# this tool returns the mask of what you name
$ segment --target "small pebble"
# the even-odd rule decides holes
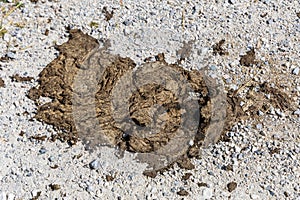
[[[274,22],[274,19],[268,19],[266,22],[268,25]]]
[[[260,196],[256,194],[250,194],[250,198],[253,199],[260,199]]]
[[[94,190],[94,188],[90,185],[89,184],[86,188],[86,191],[89,192],[93,192]]]
[[[239,160],[243,159],[244,156],[241,152],[239,155],[238,153],[238,158]]]
[[[214,173],[211,171],[209,171],[208,174],[212,176],[214,176]]]
[[[16,59],[16,54],[12,52],[9,52],[5,55],[9,58],[12,59]]]
[[[51,162],[52,162],[56,159],[52,156],[51,156],[47,159]]]
[[[236,0],[228,0],[228,3],[233,4],[237,3],[236,2]]]
[[[45,154],[47,151],[43,146],[39,151],[40,154]]]
[[[127,18],[124,22],[123,20],[123,24],[126,26],[128,26],[132,24],[132,21],[128,19]]]
[[[259,109],[258,114],[259,116],[263,116],[265,114],[260,110]]]
[[[172,187],[171,190],[172,193],[175,193],[176,192],[176,188],[174,187]]]
[[[268,4],[272,1],[270,0],[264,0],[263,2],[264,4]]]
[[[300,116],[300,109],[299,109],[293,112],[295,113],[292,114]]]
[[[100,166],[99,161],[95,159],[94,161],[93,159],[93,161],[89,163],[90,168],[93,169],[98,169]]]
[[[205,47],[200,50],[198,52],[199,55],[206,55],[208,53],[209,49],[208,47]]]
[[[262,129],[262,124],[257,124],[256,127],[259,131],[260,130]]]
[[[226,79],[226,83],[232,83],[232,79],[230,78],[228,79]]]
[[[11,38],[11,35],[9,34],[4,34],[3,39],[5,42],[10,42]]]
[[[215,65],[211,65],[213,66],[210,66],[210,70],[215,71],[217,69]]]
[[[202,195],[203,199],[211,199],[213,195],[213,190],[210,188],[204,188],[202,192]]]
[[[276,194],[271,190],[269,190],[270,195],[273,196]]]
[[[285,114],[278,109],[275,110],[275,111],[277,115],[281,117],[285,117]]]
[[[297,67],[293,69],[292,72],[294,75],[298,75],[300,70],[300,68],[298,67]]]

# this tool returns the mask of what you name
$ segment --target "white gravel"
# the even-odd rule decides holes
[[[38,195],[40,199],[198,199],[300,199],[300,78],[299,74],[300,60],[300,19],[297,15],[300,11],[300,1],[284,0],[246,0],[188,1],[162,1],[96,0],[78,1],[74,0],[54,1],[40,0],[36,3],[23,1],[24,5],[5,18],[1,12],[2,25],[8,31],[0,41],[0,57],[5,56],[9,57],[10,61],[0,61],[0,77],[5,81],[5,87],[0,88],[0,199],[31,199]],[[211,71],[224,79],[227,88],[237,88],[256,73],[255,69],[239,66],[239,57],[252,47],[256,48],[258,60],[265,62],[265,67],[257,78],[261,81],[275,80],[287,91],[291,91],[295,94],[293,99],[297,107],[293,112],[284,113],[280,111],[260,114],[264,119],[260,122],[249,120],[235,125],[229,133],[230,142],[221,142],[203,150],[201,159],[193,161],[197,169],[184,171],[176,166],[155,178],[147,178],[141,174],[146,166],[135,161],[133,154],[128,153],[120,160],[116,155],[115,150],[106,147],[92,153],[86,152],[80,143],[70,148],[67,144],[59,142],[35,142],[28,137],[39,134],[49,136],[56,133],[51,127],[35,120],[30,120],[36,110],[34,103],[25,96],[30,87],[38,85],[36,81],[16,83],[9,78],[17,73],[23,76],[32,76],[36,80],[41,70],[57,56],[57,51],[53,48],[54,44],[61,44],[68,39],[65,27],[78,28],[100,40],[108,39],[112,41],[112,52],[131,58],[137,63],[142,63],[145,58],[164,52],[169,63],[178,60],[176,52],[186,42],[195,40],[190,58],[182,64],[187,68],[201,68],[208,65]],[[228,52],[228,56],[213,56],[211,46],[224,38],[226,41],[224,46]],[[106,5],[108,11],[114,11],[113,19],[106,21],[101,9]],[[237,182],[237,188],[229,193],[226,185],[231,182]],[[0,2],[0,7],[7,11],[15,4]],[[182,197],[176,193],[183,188],[190,194]],[[188,172],[193,173],[188,181],[182,180],[182,176]],[[52,191],[50,184],[60,184],[60,189]],[[99,27],[90,27],[90,22],[96,22]],[[116,177],[111,181],[107,181],[106,175]],[[232,170],[226,170],[226,166],[232,166]],[[49,35],[43,34],[49,29]],[[22,130],[25,136],[19,136]],[[199,184],[206,183],[206,187]]]

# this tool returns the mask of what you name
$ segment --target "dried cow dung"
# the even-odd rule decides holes
[[[72,118],[72,85],[74,77],[78,70],[77,63],[84,59],[87,53],[98,46],[97,40],[88,36],[77,30],[70,30],[70,39],[68,42],[56,47],[59,51],[60,55],[43,69],[39,76],[38,80],[39,84],[38,88],[33,88],[28,92],[28,97],[37,102],[38,108],[35,118],[52,125],[59,130],[64,131],[57,137],[62,140],[69,140],[67,141],[77,140],[76,128]],[[38,99],[41,97],[48,97],[52,99],[51,102],[41,105],[38,104]]]
[[[163,157],[170,164],[177,161],[186,161],[188,157],[198,156],[200,146],[218,140],[226,114],[226,96],[220,96],[221,91],[214,80],[205,77],[202,71],[188,71],[177,65],[165,62],[163,53],[156,56],[157,61],[145,63],[139,67],[129,58],[124,58],[108,52],[109,42],[105,43],[103,48],[99,47],[97,40],[83,33],[79,30],[70,30],[70,37],[69,41],[57,47],[60,53],[58,57],[45,67],[39,75],[39,86],[29,91],[28,97],[36,102],[38,109],[35,117],[39,120],[54,126],[59,132],[53,138],[75,144],[79,137],[90,150],[99,145],[105,145],[118,146],[120,149],[139,153],[138,159],[151,165],[152,169],[160,169],[167,166],[163,162],[157,163]],[[40,106],[39,97],[49,97],[51,101]],[[188,168],[194,168],[191,162]],[[218,116],[213,120],[212,115]],[[193,145],[188,144],[192,139]]]
[[[242,99],[238,95],[238,90],[229,92],[225,95],[224,90],[218,82],[205,76],[204,71],[186,70],[176,64],[167,64],[162,53],[155,56],[156,61],[145,63],[137,67],[133,60],[109,53],[110,41],[103,42],[105,46],[101,48],[96,39],[83,33],[79,30],[70,30],[70,36],[69,41],[56,47],[60,52],[59,56],[45,67],[39,75],[39,85],[29,90],[28,97],[34,101],[38,108],[35,118],[46,123],[54,126],[58,133],[51,138],[67,141],[72,145],[76,143],[79,138],[83,141],[87,148],[92,150],[99,145],[117,146],[122,151],[128,151],[137,153],[137,159],[148,164],[149,168],[144,174],[152,177],[156,175],[157,171],[165,168],[176,162],[182,168],[191,169],[195,168],[189,158],[199,156],[199,147],[216,142],[224,131],[229,129],[234,122],[254,116],[259,110],[270,105],[283,110],[290,109],[292,104],[287,95],[276,88],[271,87],[267,84],[261,84],[259,93],[250,90],[246,96],[244,107],[239,106]],[[253,49],[241,57],[240,64],[247,66],[255,64],[255,51]],[[52,101],[42,104],[40,103],[40,97],[48,97]],[[184,51],[178,53],[183,60],[188,53]],[[216,50],[222,50],[223,41],[220,41]],[[269,101],[263,97],[268,94],[272,97]],[[41,137],[32,138],[35,139],[46,139]],[[25,77],[28,82],[30,77]]]

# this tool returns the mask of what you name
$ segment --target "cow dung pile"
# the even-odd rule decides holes
[[[46,66],[39,75],[38,86],[29,90],[28,97],[36,102],[37,108],[36,119],[51,125],[57,130],[57,134],[53,135],[51,139],[59,139],[73,145],[79,140],[83,141],[87,149],[94,150],[97,146],[106,145],[116,147],[122,152],[127,151],[137,153],[138,159],[149,164],[152,170],[162,169],[176,162],[182,167],[192,169],[191,157],[199,157],[199,147],[218,141],[226,129],[242,112],[237,106],[240,100],[236,96],[222,95],[222,88],[212,79],[207,77],[202,70],[186,70],[177,64],[168,64],[165,60],[163,54],[156,55],[154,61],[147,61],[138,67],[133,60],[109,53],[109,41],[105,42],[102,48],[96,39],[77,30],[69,30],[70,36],[67,42],[56,47],[60,53],[58,57]],[[40,97],[50,97],[50,102],[41,103]]]

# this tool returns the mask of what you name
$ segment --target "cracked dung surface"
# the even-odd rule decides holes
[[[77,66],[80,61],[84,59],[88,52],[97,47],[98,43],[96,39],[87,36],[75,30],[70,32],[70,39],[68,42],[56,47],[59,51],[60,55],[43,69],[39,75],[39,80],[38,78],[39,85],[37,88],[33,88],[28,92],[28,97],[36,102],[38,109],[35,118],[48,124],[53,125],[56,129],[61,131],[58,134],[53,136],[53,140],[57,138],[63,141],[67,141],[73,145],[78,139],[75,129],[75,125],[72,118],[72,84],[74,80],[74,74],[76,74],[79,68]],[[52,99],[52,101],[41,105],[39,102],[39,97],[48,97]]]
[[[242,118],[250,117],[266,104],[274,104],[274,107],[282,106],[281,100],[286,99],[285,95],[272,88],[262,85],[262,92],[274,94],[273,102],[263,99],[264,104],[254,104],[245,109],[240,108],[241,98],[237,96],[237,91],[229,92],[227,96],[222,95],[223,89],[215,80],[206,77],[203,71],[188,71],[177,65],[166,63],[163,54],[156,55],[156,62],[148,62],[139,67],[129,58],[123,58],[117,55],[110,54],[108,50],[109,42],[105,43],[103,48],[99,47],[97,40],[83,33],[79,30],[70,30],[70,37],[69,41],[57,47],[60,53],[58,57],[46,66],[39,75],[39,85],[29,91],[28,97],[35,101],[38,108],[35,118],[46,123],[54,126],[59,132],[51,138],[67,141],[73,146],[79,139],[83,141],[87,148],[92,150],[100,145],[107,145],[117,147],[122,151],[138,152],[137,159],[150,165],[150,169],[147,175],[151,176],[152,171],[163,169],[176,161],[180,167],[190,169],[194,168],[189,158],[199,156],[199,147],[208,145],[217,141],[225,130],[229,129],[232,124]],[[39,97],[49,97],[51,101],[42,105],[39,101]],[[248,98],[256,100],[249,94]]]
[[[39,86],[29,91],[28,97],[36,102],[38,108],[35,118],[52,125],[58,130],[58,134],[53,136],[53,139],[58,139],[74,144],[80,138],[86,145],[90,149],[103,144],[117,146],[121,149],[141,153],[140,160],[149,160],[149,156],[142,153],[155,152],[152,156],[163,155],[167,154],[167,158],[171,163],[188,155],[197,156],[199,147],[203,142],[207,131],[214,132],[209,128],[211,104],[208,89],[201,71],[187,71],[177,65],[165,63],[163,54],[156,56],[158,61],[147,63],[133,71],[136,66],[132,59],[109,54],[106,47],[100,49],[97,40],[77,30],[71,30],[69,41],[57,47],[60,52],[59,56],[48,65],[39,75]],[[40,106],[39,97],[49,97],[51,101]],[[218,135],[212,133],[212,138],[207,139],[208,142],[218,140]],[[190,91],[197,93],[198,98],[190,98]],[[194,139],[194,145],[188,147],[187,142]],[[126,92],[119,97],[122,92],[128,90],[128,84],[132,86],[129,92]],[[152,167],[156,169],[166,166],[158,165]],[[209,84],[214,85],[213,80],[206,80]],[[148,76],[148,83],[138,82],[142,80],[147,80]],[[178,139],[182,140],[182,145],[178,144]],[[156,130],[150,134],[153,130],[152,124]],[[126,109],[117,109],[121,106]],[[165,147],[167,143],[172,146]],[[160,82],[163,78],[165,83]],[[211,95],[216,95],[212,91]],[[93,52],[94,48],[98,51]]]

